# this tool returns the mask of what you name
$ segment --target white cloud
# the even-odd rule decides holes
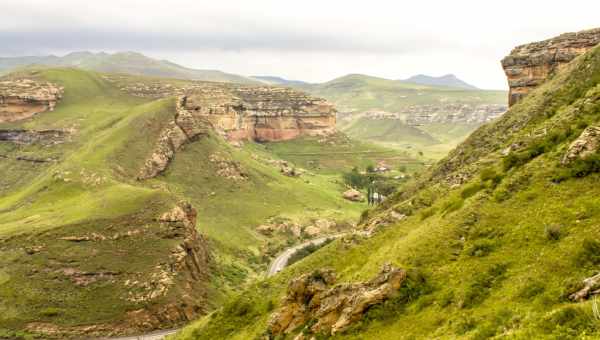
[[[191,67],[211,68],[244,74],[272,74],[312,81],[323,81],[348,73],[364,73],[393,78],[404,78],[416,73],[440,74],[453,73],[479,86],[493,88],[506,87],[499,61],[514,45],[550,37],[563,32],[596,27],[600,3],[581,0],[572,0],[567,4],[558,1],[530,2],[513,0],[493,1],[436,1],[430,0],[410,1],[338,1],[226,0],[212,1],[176,0],[115,0],[93,1],[67,0],[3,0],[0,5],[0,54],[57,53],[73,50],[137,50],[155,57],[168,58]]]

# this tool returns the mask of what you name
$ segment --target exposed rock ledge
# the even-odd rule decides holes
[[[248,140],[263,141],[274,141],[287,140],[306,135],[315,136],[328,135],[335,132],[336,111],[333,105],[322,99],[313,97],[288,88],[237,86],[229,84],[205,84],[202,86],[191,89],[177,99],[175,118],[161,134],[152,154],[147,160],[137,176],[139,180],[152,178],[165,171],[175,154],[187,143],[213,130],[221,134],[230,141]]]
[[[270,317],[268,331],[271,336],[290,333],[310,321],[315,321],[309,329],[317,333],[322,332],[332,334],[342,331],[355,322],[361,319],[369,307],[380,303],[391,297],[399,291],[407,276],[406,270],[395,268],[389,265],[384,265],[381,272],[369,282],[359,283],[342,284],[331,287],[335,282],[335,273],[330,270],[318,270],[310,274],[305,274],[291,281],[281,307]]]
[[[62,96],[63,92],[63,88],[55,84],[44,82],[39,82],[28,79],[19,79],[17,80],[10,80],[0,81],[0,123],[11,122],[17,121],[29,118],[37,114],[47,111],[52,111]]]
[[[221,132],[230,140],[276,141],[293,139],[299,136],[309,135],[314,136],[331,134],[335,131],[336,111],[332,104],[323,99],[310,96],[302,92],[282,87],[256,86],[237,86],[211,85],[190,90],[184,98],[182,106],[194,116],[208,121],[216,130]]]
[[[584,159],[592,155],[600,150],[600,127],[590,126],[585,129],[581,134],[570,146],[562,160],[562,164],[568,164],[578,159]]]
[[[566,33],[551,39],[519,46],[513,49],[510,54],[502,60],[502,65],[507,76],[510,90],[509,93],[509,106],[514,105],[532,90],[541,84],[552,74],[559,70],[572,60],[589,50],[600,43],[600,28],[588,30],[573,33]]]
[[[175,154],[179,150],[187,143],[199,137],[208,133],[210,126],[206,121],[193,116],[191,113],[184,108],[185,97],[183,96],[177,99],[175,117],[161,133],[152,154],[146,161],[138,175],[138,180],[142,180],[152,178],[163,172],[167,168]]]

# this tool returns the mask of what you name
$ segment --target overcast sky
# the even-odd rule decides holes
[[[551,37],[564,32],[600,27],[600,0],[545,1],[507,0],[498,1],[424,0],[403,1],[299,0],[113,0],[93,1],[71,0],[0,0],[0,56],[61,54],[82,50],[115,52],[128,50],[139,51],[152,57],[168,59],[188,67],[219,70],[246,75],[274,75],[314,82],[326,81],[349,73],[360,73],[395,79],[405,78],[420,73],[437,76],[452,73],[479,87],[501,89],[507,85],[498,61],[516,45]]]

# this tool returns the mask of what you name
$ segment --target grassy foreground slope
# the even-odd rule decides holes
[[[567,297],[581,287],[582,280],[600,272],[600,157],[597,153],[566,166],[560,163],[572,141],[579,137],[585,127],[600,124],[600,48],[596,48],[576,60],[495,122],[481,127],[429,172],[405,187],[381,207],[363,216],[362,225],[379,224],[379,232],[367,239],[355,239],[351,242],[336,241],[285,270],[274,278],[260,282],[227,303],[224,307],[178,334],[179,339],[254,339],[265,335],[269,315],[277,308],[291,278],[324,267],[335,268],[341,282],[363,281],[372,278],[385,262],[410,270],[423,279],[419,284],[408,287],[396,298],[371,308],[353,327],[330,338],[359,339],[483,339],[490,338],[533,339],[595,339],[600,337],[600,322],[593,312],[593,301],[575,302]],[[376,222],[393,211],[407,215],[407,219],[393,223]],[[311,332],[301,327],[296,332]],[[286,338],[293,339],[297,334],[289,334]],[[316,338],[329,338],[325,333]]]

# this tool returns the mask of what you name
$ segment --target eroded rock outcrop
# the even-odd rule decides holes
[[[214,128],[222,133],[230,140],[278,141],[291,139],[305,135],[326,135],[332,133],[335,128],[335,110],[333,105],[323,99],[313,97],[298,91],[289,88],[262,86],[241,86],[209,85],[202,88],[196,88],[189,91],[184,98],[183,107],[194,116],[209,121]]]
[[[11,122],[17,121],[29,118],[37,114],[47,111],[52,111],[62,96],[63,92],[63,88],[57,85],[46,82],[40,82],[29,79],[18,79],[16,80],[8,80],[0,81],[0,123]]]
[[[585,129],[581,134],[569,147],[565,155],[562,160],[562,164],[568,164],[578,159],[584,159],[600,150],[600,127],[590,126]]]
[[[196,139],[203,135],[208,134],[210,126],[206,121],[196,118],[182,106],[186,97],[180,97],[176,102],[176,112],[174,118],[161,133],[153,151],[149,158],[145,162],[137,177],[140,180],[152,178],[163,172],[167,168],[175,154],[179,150],[187,143]]]
[[[47,145],[50,144],[57,144],[63,142],[68,132],[61,130],[41,130],[37,131],[33,130],[27,130],[17,129],[15,130],[0,130],[0,142],[11,142],[17,144],[28,144],[39,143]]]
[[[206,284],[209,278],[209,269],[211,258],[206,239],[197,232],[196,225],[197,212],[188,202],[180,202],[171,210],[162,214],[157,220],[166,228],[162,238],[183,240],[172,249],[167,261],[158,264],[151,276],[151,280],[143,281],[129,281],[124,284],[130,288],[130,293],[127,297],[128,301],[148,303],[164,297],[173,289],[178,289],[179,299],[175,302],[166,304],[156,304],[149,308],[131,311],[127,315],[128,322],[140,329],[154,329],[168,325],[172,326],[191,321],[206,311]]]
[[[566,33],[554,38],[542,41],[519,46],[512,50],[510,54],[502,60],[502,65],[507,76],[510,90],[509,93],[509,106],[515,104],[532,90],[544,82],[550,75],[555,73],[576,57],[586,52],[600,43],[600,28],[573,33]]]
[[[407,276],[406,271],[385,264],[380,273],[374,278],[368,282],[341,284],[331,287],[336,281],[335,273],[330,270],[317,270],[310,274],[305,274],[291,281],[281,307],[271,315],[268,327],[268,333],[274,336],[281,334],[289,333],[311,321],[310,331],[317,333],[325,333],[334,334],[344,330],[350,325],[363,317],[369,307],[380,303],[393,296],[399,291]]]

